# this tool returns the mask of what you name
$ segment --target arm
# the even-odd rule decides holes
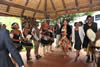
[[[23,39],[21,31],[19,31],[20,33],[20,39],[22,42]]]
[[[85,33],[83,27],[84,26],[80,27],[80,30],[82,34],[82,36],[85,36]]]
[[[98,27],[97,22],[96,24],[96,33],[98,29]]]
[[[24,29],[23,33],[26,37],[28,34],[28,33],[26,29]]]
[[[72,30],[72,38],[73,46],[72,46],[74,49],[75,40],[75,36],[74,27]]]
[[[9,33],[6,29],[4,32],[4,42],[6,47],[11,54],[12,56],[16,61],[18,63],[19,67],[23,66],[24,64],[19,53],[14,46],[12,40],[10,38]]]

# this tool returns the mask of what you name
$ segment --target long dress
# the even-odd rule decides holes
[[[79,34],[79,31],[75,31],[75,44],[74,48],[78,50],[82,49],[81,48],[81,44],[82,44]]]

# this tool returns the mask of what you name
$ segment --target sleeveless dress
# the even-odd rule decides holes
[[[81,48],[81,44],[82,44],[79,34],[79,31],[75,31],[75,44],[74,48],[78,50],[82,49]]]
[[[13,41],[14,45],[17,49],[19,51],[21,51],[22,47],[22,43],[21,45],[20,41]],[[19,40],[20,36],[21,35],[14,34],[13,39]]]
[[[33,47],[33,46],[32,42],[28,42],[32,40],[31,39],[28,41],[24,41],[23,44],[25,47]],[[29,30],[28,35],[31,35],[31,31],[30,32]],[[28,37],[24,35],[25,39],[26,38]]]

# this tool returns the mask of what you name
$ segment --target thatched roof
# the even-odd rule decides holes
[[[0,15],[4,15],[19,16],[27,16],[41,19],[45,18],[46,15],[48,15],[52,18],[56,18],[58,16],[68,14],[75,13],[84,12],[91,11],[100,10],[100,0],[0,0]]]

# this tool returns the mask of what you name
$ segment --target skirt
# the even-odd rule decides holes
[[[43,46],[46,46],[50,44],[50,40],[41,39],[41,41],[40,41]]]
[[[23,46],[28,47],[33,47],[33,44],[31,43],[25,42],[21,42]]]
[[[48,45],[52,45],[52,44],[54,41],[55,40],[50,40],[50,44]]]
[[[14,45],[18,51],[21,51],[22,49],[23,48],[21,43],[14,43]]]

